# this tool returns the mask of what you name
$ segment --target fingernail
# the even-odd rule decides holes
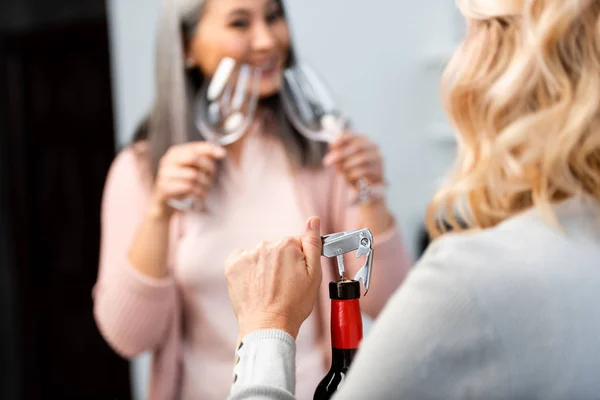
[[[314,217],[310,219],[309,224],[311,230],[315,231],[319,231],[320,229],[320,218],[318,217]]]

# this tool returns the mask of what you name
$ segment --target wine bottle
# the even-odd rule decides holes
[[[332,397],[344,380],[356,353],[363,335],[362,319],[359,302],[360,296],[360,285],[358,281],[344,279],[339,281],[329,283],[329,293],[331,301],[331,329],[332,351],[332,363],[329,371],[316,388],[313,400],[326,400]]]

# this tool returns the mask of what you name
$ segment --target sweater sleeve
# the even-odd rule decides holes
[[[98,278],[92,293],[94,301],[94,316],[101,333],[114,350],[124,357],[131,358],[142,352],[155,349],[160,346],[175,312],[176,296],[175,286],[172,277],[157,279],[144,275],[133,267],[128,260],[128,251],[145,212],[149,198],[149,187],[143,179],[142,169],[133,148],[127,148],[116,157],[109,171],[103,195],[101,215],[101,245]]]
[[[362,311],[373,318],[377,317],[390,297],[403,281],[410,270],[412,265],[412,258],[404,244],[401,233],[395,221],[389,229],[374,236],[374,259],[371,280],[371,287],[367,295],[361,301]],[[337,175],[332,179],[333,193],[330,211],[334,232],[367,228],[369,226],[359,226],[359,207],[351,204],[356,194],[343,178]],[[353,277],[364,264],[366,259],[364,256],[358,259],[352,254],[347,254],[344,259],[346,268],[349,277]]]
[[[237,350],[234,370],[233,383],[229,400],[261,399],[294,400],[296,379],[295,374],[296,346],[293,337],[284,331],[267,329],[253,332],[245,336]]]

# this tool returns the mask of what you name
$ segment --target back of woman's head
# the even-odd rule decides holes
[[[438,223],[441,214],[455,232],[465,229],[455,216],[467,222],[468,228],[487,228],[533,206],[538,206],[551,218],[551,203],[582,194],[590,195],[600,201],[600,0],[458,0],[459,8],[467,20],[468,28],[466,36],[447,67],[443,82],[444,101],[447,112],[457,131],[458,141],[458,159],[448,181],[435,197],[428,210],[428,227],[434,237],[446,232],[446,225]]]

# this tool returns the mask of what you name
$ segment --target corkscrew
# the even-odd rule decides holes
[[[321,237],[323,245],[322,250],[322,255],[329,258],[336,257],[340,279],[346,279],[344,275],[345,271],[343,255],[357,249],[356,258],[366,255],[366,261],[362,268],[355,275],[354,280],[362,282],[365,288],[365,295],[367,294],[370,284],[374,253],[373,244],[373,236],[370,230],[365,228],[358,230],[342,232],[326,235]]]

